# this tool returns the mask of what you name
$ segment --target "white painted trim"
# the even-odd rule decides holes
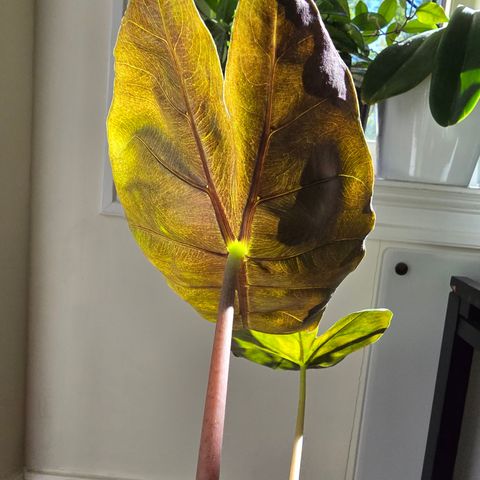
[[[108,150],[108,143],[105,137],[103,178],[102,187],[102,196],[101,213],[107,215],[124,216],[122,207],[117,198],[110,165]],[[114,0],[113,5],[111,21],[111,38],[109,51],[113,52],[117,37],[118,29],[120,25],[123,14],[127,4],[127,0]],[[114,59],[111,53],[107,83],[107,101],[105,113],[105,117],[107,116],[113,93],[114,69]]]
[[[378,240],[404,242],[421,244],[450,246],[468,248],[480,248],[480,189],[455,187],[377,180],[375,188],[373,203],[377,216],[377,226],[370,238]]]

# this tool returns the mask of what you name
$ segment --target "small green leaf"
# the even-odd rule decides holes
[[[361,51],[365,53],[368,48],[369,47],[366,47],[364,39],[360,30],[357,26],[351,23],[344,25],[343,27],[348,36],[353,40],[359,49]]]
[[[434,60],[439,41],[445,29],[441,29],[414,36],[401,43],[395,44],[383,50],[370,65],[366,73],[362,86],[362,98],[365,103],[372,104],[407,91],[416,86],[432,72]]]
[[[360,30],[365,31],[375,31],[379,30],[388,24],[385,18],[381,15],[377,13],[363,13],[358,15],[352,20],[354,24],[358,26]]]
[[[378,12],[378,13],[384,17],[388,24],[394,18],[396,13],[397,7],[397,0],[383,0],[383,1],[380,5]]]
[[[232,351],[235,356],[245,358],[253,362],[275,369],[298,370],[302,367],[309,369],[330,367],[338,363],[351,353],[378,340],[389,326],[393,315],[389,310],[379,309],[355,312],[336,322],[333,326],[317,338],[316,331],[305,331],[293,334],[281,335],[266,334],[253,331],[240,331],[235,333],[232,342]]]
[[[348,355],[370,344],[375,342],[380,338],[390,325],[393,315],[391,311],[384,309],[369,310],[353,313],[342,319],[336,323],[322,335],[315,339],[311,348],[311,353],[306,362],[307,368],[327,368],[336,365]]]
[[[367,32],[363,32],[363,37],[365,44],[370,44],[374,42],[379,39],[380,33],[377,31],[365,31]]]
[[[432,2],[427,2],[420,6],[416,11],[416,15],[419,21],[424,24],[431,25],[448,22],[448,17],[445,12],[442,6],[436,3]]]
[[[238,0],[223,0],[219,1],[217,0],[218,5],[217,10],[218,17],[225,21],[228,24],[232,22],[234,13],[238,3]]]
[[[433,71],[430,92],[430,109],[435,120],[442,126],[454,125],[467,117],[476,106],[480,98],[480,11],[475,11],[467,7],[457,7],[446,29],[438,48],[436,63]]]
[[[210,4],[215,3],[211,1],[213,0],[208,1],[204,0],[195,0],[195,1],[197,8],[201,14],[206,18],[204,19],[212,19],[216,17],[216,15],[215,11]]]
[[[357,46],[354,40],[339,26],[334,26],[330,24],[324,24],[334,44],[336,49],[341,52],[353,53],[357,53]]]
[[[427,24],[423,23],[416,19],[415,19],[408,21],[406,25],[404,26],[403,31],[407,33],[421,33],[437,29],[438,27],[434,24]]]
[[[348,15],[342,12],[325,12],[323,13],[322,14],[322,18],[325,22],[336,23],[345,23],[345,24],[350,22],[350,19]]]
[[[204,0],[209,6],[213,11],[216,11],[219,5],[219,0]]]
[[[389,46],[393,44],[398,36],[400,32],[401,25],[399,23],[395,22],[391,24],[390,24],[387,30],[386,39],[387,45]]]
[[[340,5],[342,9],[348,16],[350,19],[350,11],[348,3],[348,0],[333,0]]]
[[[364,13],[368,13],[368,7],[366,3],[361,0],[359,0],[357,4],[355,6],[355,15],[358,16]]]

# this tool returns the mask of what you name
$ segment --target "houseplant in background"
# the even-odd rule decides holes
[[[380,106],[382,117],[379,139],[380,174],[383,178],[468,186],[480,154],[480,108],[475,108],[480,97],[480,12],[459,5],[454,12],[446,27],[414,36],[403,42],[389,47],[381,52],[368,68],[362,86],[362,97],[364,102],[370,104],[389,99]]]
[[[262,332],[271,336],[260,339],[263,345],[288,334],[304,332],[313,355],[295,360],[301,368],[310,359],[326,367],[355,349],[376,340],[389,324],[390,313],[369,310],[341,322],[315,341],[316,329],[334,289],[358,264],[364,256],[364,237],[373,229],[374,215],[370,207],[373,182],[372,163],[359,121],[356,96],[350,75],[330,40],[312,0],[241,0],[238,5],[224,81],[217,52],[192,0],[130,0],[116,44],[114,93],[108,121],[109,150],[116,188],[132,232],[145,255],[164,273],[170,286],[208,320],[217,319],[197,471],[197,480],[217,480],[219,473],[232,329]],[[284,347],[275,354],[294,356],[285,336]]]
[[[340,0],[315,0],[326,28],[337,50],[352,74],[359,98],[361,101],[361,92],[364,76],[371,63],[384,48],[417,33],[437,29],[437,23],[446,21],[447,17],[442,7],[433,2],[423,2],[412,0],[354,1]],[[198,8],[215,41],[224,68],[226,57],[234,13],[238,0],[195,0]],[[360,101],[360,108],[362,123],[366,127],[370,104]]]
[[[316,0],[323,20],[337,50],[351,71],[359,95],[362,124],[366,127],[370,105],[380,102],[379,175],[385,178],[467,186],[480,153],[480,143],[476,125],[480,122],[480,111],[476,108],[473,116],[456,126],[472,112],[478,97],[478,86],[480,82],[479,56],[480,40],[478,13],[466,7],[458,7],[452,17],[451,25],[446,28],[439,28],[449,20],[442,6],[433,2],[416,2],[412,0],[384,0],[380,2],[365,1],[348,2],[344,0]],[[238,0],[195,0],[203,17],[211,30],[221,57],[225,61],[234,9]],[[433,73],[434,88],[431,95],[427,78]],[[396,96],[411,90],[407,95]],[[430,115],[431,109],[436,119]]]

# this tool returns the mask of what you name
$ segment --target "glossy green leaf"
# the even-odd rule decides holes
[[[321,14],[328,13],[337,13],[347,15],[350,19],[350,11],[347,0],[322,0],[316,2],[321,13]]]
[[[363,35],[359,28],[355,25],[351,23],[343,26],[344,30],[351,39],[353,40],[360,51],[365,51],[367,47],[366,47]]]
[[[363,32],[363,35],[364,43],[368,45],[377,41],[380,36],[380,32],[378,31],[373,31],[375,32],[369,31],[365,31],[367,32]]]
[[[387,20],[381,15],[377,13],[363,13],[356,16],[352,21],[355,25],[359,27],[360,30],[365,31],[374,31],[379,30],[388,24]]]
[[[391,46],[380,53],[370,65],[366,73],[362,86],[362,98],[365,103],[372,104],[407,91],[416,86],[432,72],[436,51],[444,29],[421,34],[410,38],[403,42]]]
[[[211,6],[215,4],[212,0],[208,1],[204,0],[195,0],[198,9],[201,13],[203,15],[207,18],[214,18],[216,15],[215,9]]]
[[[463,120],[476,106],[480,98],[480,11],[475,11],[466,7],[458,7],[454,13],[439,45],[437,55],[435,67],[433,70],[430,93],[430,109],[435,120],[442,126],[453,125]]]
[[[378,13],[384,17],[387,23],[391,22],[392,20],[395,16],[398,4],[397,5],[397,0],[383,0],[378,10]]]
[[[220,17],[224,19],[229,24],[233,19],[234,13],[236,9],[238,4],[238,0],[220,0],[218,6],[217,11]]]
[[[221,2],[221,0],[204,0],[210,7],[212,10],[217,11],[218,7]]]
[[[434,24],[426,24],[421,22],[417,19],[414,19],[407,22],[403,29],[404,32],[413,34],[426,32],[437,29],[437,26]]]
[[[339,23],[346,24],[350,22],[350,19],[348,15],[342,12],[339,13],[335,12],[327,12],[322,14],[322,18],[327,22],[334,22]]]
[[[400,31],[401,25],[397,22],[393,22],[395,23],[390,24],[387,29],[386,40],[388,46],[392,45],[394,43],[398,36]]]
[[[348,0],[332,0],[334,1],[340,5],[342,9],[348,16],[350,19],[350,10],[348,2]]]
[[[368,13],[368,7],[366,3],[361,0],[359,0],[355,6],[355,15],[358,16],[365,13]]]
[[[377,310],[367,310],[353,313],[340,320],[324,333],[317,337],[316,330],[306,331],[284,335],[272,335],[258,332],[248,331],[236,332],[232,340],[232,351],[235,356],[245,358],[251,361],[274,369],[293,370],[299,370],[302,366],[311,369],[333,367],[347,356],[363,347],[375,342],[380,338],[389,326],[393,315],[389,310],[379,309]]]
[[[336,46],[339,51],[351,53],[357,53],[357,45],[355,41],[340,25],[336,26],[330,24],[326,24],[326,28],[332,40]]]
[[[445,12],[442,6],[436,3],[432,2],[428,2],[421,5],[416,11],[416,15],[419,21],[424,24],[431,25],[436,24],[443,23],[448,21],[448,17]]]
[[[115,184],[131,230],[146,256],[163,272],[170,286],[206,319],[215,321],[226,260],[232,245],[242,243],[246,252],[237,284],[235,327],[283,334],[316,326],[333,291],[348,273],[356,267],[364,255],[364,237],[373,227],[374,217],[370,207],[373,179],[372,163],[359,121],[357,100],[350,74],[336,51],[311,0],[241,0],[236,11],[225,81],[213,41],[191,0],[130,0],[116,46],[114,97],[108,120],[109,147]]]

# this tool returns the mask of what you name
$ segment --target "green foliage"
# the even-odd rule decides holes
[[[412,89],[428,76],[431,72],[433,67],[435,52],[444,30],[437,30],[424,33],[411,38],[400,44],[394,44],[381,52],[367,70],[362,87],[362,101],[368,104],[373,104]]]
[[[341,319],[323,334],[317,337],[317,330],[305,331],[293,334],[279,335],[274,335],[250,331],[244,331],[236,332],[232,341],[232,351],[235,356],[245,358],[253,362],[275,369],[291,370],[327,368],[335,365],[351,353],[378,340],[389,326],[393,315],[389,310],[379,309],[355,312]]]
[[[385,19],[387,23],[391,22],[394,18],[396,14],[397,8],[397,0],[384,0],[380,5],[378,13]]]
[[[443,8],[434,2],[425,2],[417,8],[410,0],[383,0],[377,10],[371,9],[365,1],[359,0],[351,5],[350,18],[347,14],[340,17],[336,16],[344,11],[335,0],[316,0],[323,19],[335,45],[352,72],[357,87],[362,86],[363,78],[370,64],[383,49],[406,39],[413,34],[438,29],[437,24],[448,20]]]
[[[453,125],[466,118],[476,105],[480,97],[480,11],[475,11],[466,7],[458,7],[453,16],[439,44],[432,76],[430,91],[430,108],[433,116],[438,123],[443,126]]]
[[[361,85],[365,73],[369,65],[379,52],[387,46],[395,44],[412,34],[437,29],[437,24],[448,20],[443,8],[434,2],[427,2],[416,8],[412,3],[405,0],[383,0],[377,11],[370,9],[365,1],[359,0],[350,6],[347,0],[316,0],[324,23],[337,49],[352,73],[357,87]],[[223,68],[225,67],[234,13],[238,0],[195,0],[202,17],[209,28],[215,41]]]
[[[229,45],[234,14],[239,0],[194,0],[203,19],[210,31],[215,42],[222,66],[224,67],[226,62]]]
[[[425,3],[417,11],[417,19],[410,20],[404,27],[404,31],[418,34],[400,43],[392,42],[390,46],[381,52],[368,67],[362,86],[362,100],[369,105],[409,90],[417,85],[431,74],[430,95],[430,110],[435,120],[442,126],[454,125],[468,116],[476,106],[480,98],[480,12],[461,6],[455,10],[447,26],[438,30],[435,25],[424,23],[442,21],[447,19],[441,7]]]
[[[417,19],[414,19],[409,21],[405,24],[404,29],[405,32],[413,34],[426,32],[428,31],[437,29],[437,26],[435,24],[431,25],[423,23]]]
[[[426,25],[432,25],[440,23],[448,22],[448,18],[443,8],[438,4],[431,2],[423,4],[417,9],[416,14],[419,22]]]

